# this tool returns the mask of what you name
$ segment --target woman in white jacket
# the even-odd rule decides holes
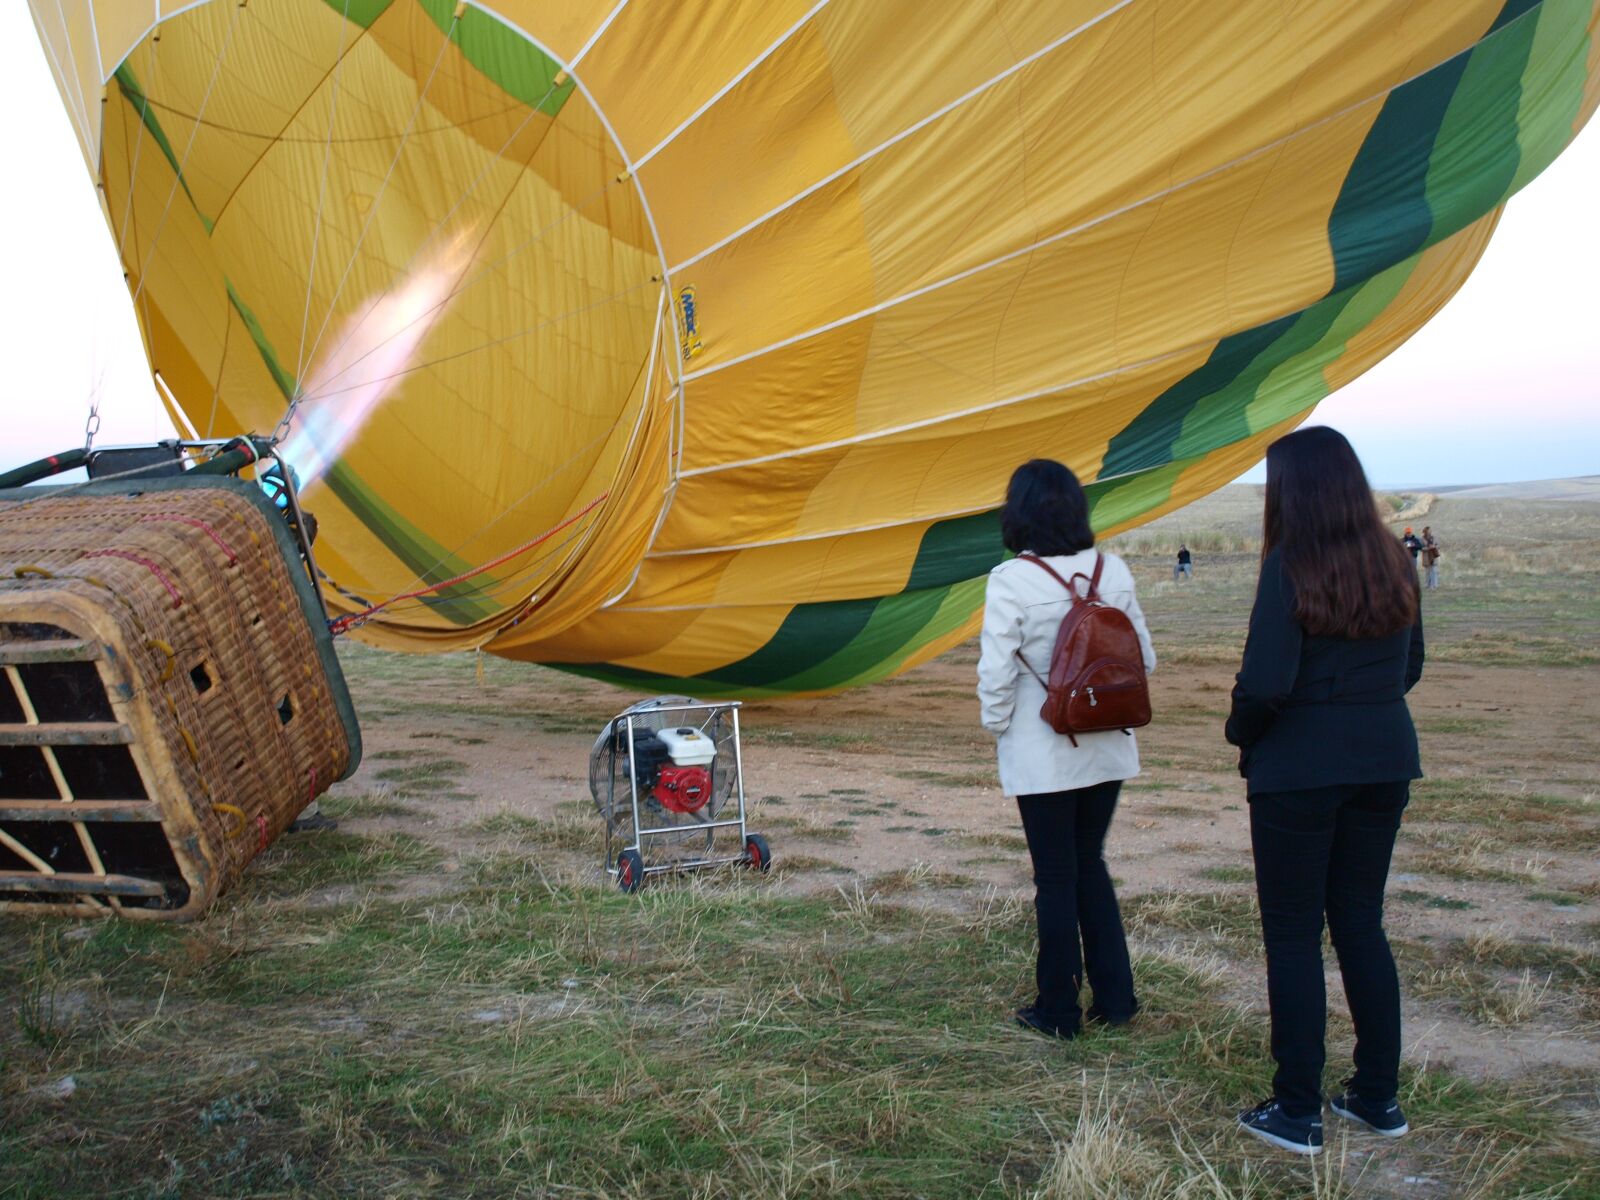
[[[1053,1037],[1072,1038],[1085,1018],[1078,999],[1085,966],[1095,996],[1086,1018],[1124,1025],[1137,1012],[1130,961],[1114,889],[1102,850],[1122,782],[1140,773],[1136,738],[1120,730],[1076,735],[1077,744],[1052,729],[1039,715],[1046,691],[1033,672],[1047,678],[1057,633],[1071,597],[1049,573],[1028,562],[1011,558],[989,573],[978,675],[982,725],[997,738],[1000,781],[1006,794],[1016,796],[1033,864],[1039,944],[1036,1000],[1015,1014],[1020,1024]],[[1052,460],[1031,460],[1012,475],[1001,517],[1003,543],[1012,554],[1034,553],[1065,578],[1092,575],[1096,558],[1086,496],[1074,473]],[[1155,657],[1129,568],[1115,555],[1104,555],[1099,598],[1127,613],[1137,632],[1147,673],[1155,668]]]

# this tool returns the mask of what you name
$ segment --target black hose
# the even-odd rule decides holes
[[[78,448],[53,455],[0,474],[0,489],[21,487],[85,465],[88,458],[88,451]]]

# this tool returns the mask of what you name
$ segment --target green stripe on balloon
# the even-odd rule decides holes
[[[1307,404],[1327,393],[1309,369],[1318,360],[1336,358],[1348,336],[1335,333],[1346,306],[1356,300],[1367,280],[1413,258],[1425,247],[1465,227],[1498,204],[1516,169],[1520,80],[1538,24],[1529,6],[1507,6],[1484,43],[1391,92],[1350,167],[1328,224],[1336,278],[1329,297],[1305,310],[1220,339],[1205,364],[1167,389],[1110,440],[1100,471],[1112,475],[1147,469],[1248,435],[1273,423],[1262,413],[1303,411],[1301,397],[1280,394],[1284,371],[1298,364],[1308,368]],[[1375,296],[1381,311],[1386,284]],[[1318,347],[1323,349],[1304,360],[1300,354]]]
[[[371,29],[373,22],[388,11],[394,0],[322,0],[334,13],[338,13],[364,29]]]
[[[114,76],[121,94],[137,112],[144,126],[167,161],[208,235],[213,231],[214,220],[201,211],[185,177],[178,157],[165,131],[153,110],[153,106],[130,65],[125,62],[117,68]]]
[[[327,6],[363,28],[369,28],[392,4],[394,0],[324,0]]]
[[[1468,55],[1460,83],[1444,115],[1428,164],[1424,193],[1432,217],[1425,241],[1429,245],[1453,234],[1502,203],[1520,164],[1517,119],[1522,97],[1521,83],[1538,25],[1538,13],[1531,12],[1501,27]]]
[[[1303,314],[1295,313],[1219,339],[1205,363],[1166,389],[1110,440],[1099,471],[1103,475],[1119,475],[1153,468],[1173,459],[1173,442],[1181,434],[1186,416],[1207,397],[1227,389],[1282,337],[1292,330]]]
[[[517,31],[483,10],[468,7],[459,20],[454,20],[455,0],[418,0],[419,4],[441,31],[447,31],[467,61],[483,75],[515,99],[552,117],[558,114],[575,89],[575,83],[570,77],[558,85],[555,78],[562,72],[562,65]]]
[[[474,566],[445,549],[399,513],[342,461],[335,461],[323,479],[327,486],[374,536],[427,586],[468,572]],[[469,583],[442,589],[438,594],[420,599],[435,613],[457,625],[469,625],[496,615],[504,608],[500,603],[486,599],[479,593],[498,584],[494,577],[485,573]],[[226,281],[227,294],[265,366],[286,401],[292,398],[298,386],[292,373],[286,369],[256,315],[244,301],[232,282]]]
[[[1573,138],[1582,111],[1592,39],[1588,30],[1593,11],[1591,0],[1546,0],[1520,89],[1522,102],[1517,117],[1521,162],[1508,190],[1508,195],[1519,190],[1551,164]]]

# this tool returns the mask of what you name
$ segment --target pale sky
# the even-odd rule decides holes
[[[1600,474],[1600,309],[1595,290],[1600,273],[1600,222],[1593,216],[1600,189],[1600,137],[1591,126],[1556,164],[1514,199],[1477,271],[1447,308],[1397,353],[1321,404],[1312,421],[1337,427],[1351,438],[1376,485],[1413,487]],[[11,282],[0,301],[0,356],[7,365],[0,469],[82,443],[90,394],[98,387],[102,402],[101,444],[157,439],[172,432],[153,390],[117,257],[25,4],[6,0],[0,4],[0,110],[9,113],[8,150],[13,169],[0,196],[0,226],[9,229],[7,267]]]

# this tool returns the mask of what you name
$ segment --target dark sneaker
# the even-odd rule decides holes
[[[1072,1040],[1078,1032],[1075,1028],[1063,1027],[1045,1015],[1036,1006],[1027,1006],[1016,1011],[1015,1018],[1019,1025],[1044,1035],[1064,1040]]]
[[[1113,1027],[1125,1026],[1131,1022],[1140,1009],[1139,1004],[1135,1000],[1130,1011],[1125,1014],[1109,1014],[1100,1008],[1097,1003],[1091,1004],[1084,1014],[1085,1023],[1101,1023]]]
[[[1302,1118],[1292,1117],[1284,1113],[1278,1101],[1274,1098],[1239,1114],[1237,1120],[1242,1129],[1267,1142],[1296,1154],[1314,1155],[1323,1149],[1323,1129],[1320,1115]]]
[[[1386,1102],[1374,1102],[1364,1099],[1352,1092],[1345,1092],[1333,1098],[1329,1105],[1335,1113],[1344,1118],[1364,1125],[1374,1132],[1386,1137],[1397,1138],[1409,1132],[1409,1125],[1397,1101],[1392,1099]]]
[[[304,813],[294,820],[285,832],[290,833],[300,833],[336,830],[338,826],[338,821],[319,812]]]

